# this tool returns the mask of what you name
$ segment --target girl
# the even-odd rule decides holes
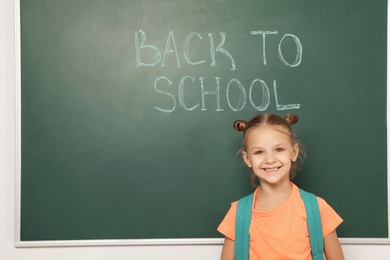
[[[253,169],[252,184],[257,186],[253,197],[251,222],[249,230],[250,237],[249,248],[249,260],[297,259],[301,260],[312,259],[306,217],[305,207],[300,195],[298,187],[291,182],[299,165],[298,161],[302,161],[302,150],[290,126],[298,121],[297,115],[289,114],[283,118],[273,114],[262,114],[255,117],[248,122],[241,120],[234,121],[234,129],[243,132],[243,139],[242,156],[247,166]],[[320,210],[325,255],[328,260],[334,260],[345,259],[335,230],[343,221],[337,213],[322,199],[317,197]],[[221,256],[221,260],[234,260],[235,221],[237,205],[237,201],[232,203],[231,207],[218,229],[225,237]]]

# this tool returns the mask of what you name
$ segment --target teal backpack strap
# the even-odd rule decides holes
[[[235,239],[235,260],[249,260],[249,228],[251,220],[252,212],[252,204],[254,193],[252,193],[242,198],[238,202],[236,216]]]
[[[310,243],[312,254],[312,260],[323,260],[323,252],[324,246],[322,233],[322,229],[321,218],[317,199],[315,195],[311,193],[305,191],[299,188],[302,200],[303,199],[306,211],[307,217],[307,222],[309,233]]]

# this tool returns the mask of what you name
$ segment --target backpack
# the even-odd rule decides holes
[[[235,243],[235,260],[249,260],[249,229],[252,213],[252,204],[254,193],[252,193],[238,200],[238,203],[236,216]],[[315,195],[306,191],[299,189],[301,197],[304,202],[307,218],[312,258],[314,260],[323,260],[323,249],[324,247],[322,233],[322,226],[318,202]]]

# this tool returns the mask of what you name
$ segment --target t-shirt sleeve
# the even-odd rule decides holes
[[[218,227],[217,230],[224,235],[224,236],[229,238],[230,239],[235,240],[235,228],[236,212],[238,203],[237,201],[232,203],[231,202],[231,207]]]
[[[319,197],[317,197],[317,198],[319,205],[322,224],[323,237],[325,237],[328,235],[338,227],[343,221],[343,220],[327,202],[323,199]]]

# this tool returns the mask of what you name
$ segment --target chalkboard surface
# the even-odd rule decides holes
[[[21,40],[21,241],[56,240],[169,238],[221,238],[216,229],[232,202],[251,191],[246,170],[240,157],[241,134],[233,131],[232,124],[235,119],[248,119],[260,112],[281,114],[294,113],[301,117],[294,129],[306,147],[308,157],[295,182],[301,187],[326,199],[345,220],[338,230],[340,238],[388,238],[386,119],[386,20],[387,0],[340,0],[317,1],[246,0],[242,1],[218,0],[118,0],[114,1],[92,0],[20,0]]]

